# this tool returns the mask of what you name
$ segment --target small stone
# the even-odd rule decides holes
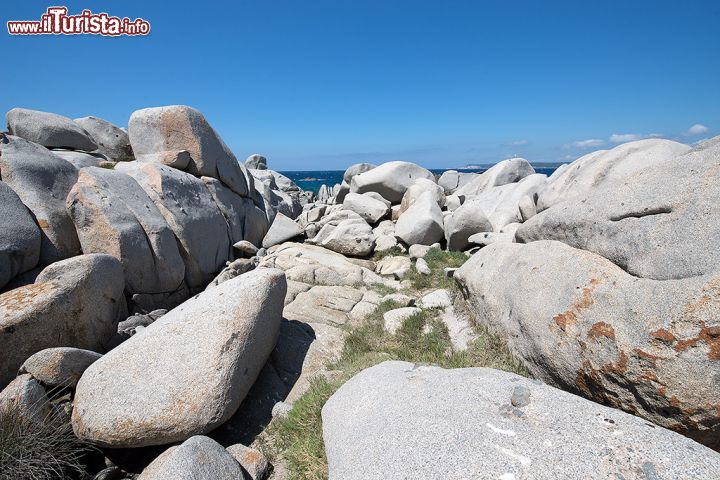
[[[511,400],[511,404],[516,407],[521,408],[529,405],[530,401],[530,390],[526,387],[520,386],[516,386],[513,390]]]
[[[383,316],[385,330],[391,334],[395,334],[402,326],[404,321],[410,317],[421,312],[421,309],[414,307],[405,307],[388,311]]]
[[[245,258],[250,258],[258,254],[258,248],[250,242],[246,240],[242,240],[237,242],[232,246]]]
[[[284,402],[280,401],[275,404],[272,409],[272,418],[286,418],[289,414],[293,407],[291,404]]]
[[[446,267],[445,269],[444,267],[444,272],[445,276],[449,278],[453,278],[456,270],[458,269],[456,268]]]
[[[235,444],[226,448],[227,452],[231,454],[235,459],[249,475],[252,480],[260,480],[266,477],[270,467],[270,465],[266,457],[259,451],[253,448],[240,444]]]
[[[398,293],[389,294],[384,296],[381,301],[383,302],[390,301],[394,302],[404,307],[410,307],[415,305],[415,299],[407,295],[402,294]]]
[[[423,275],[431,275],[431,270],[426,261],[422,258],[418,258],[416,262],[415,267],[418,272],[419,273]]]

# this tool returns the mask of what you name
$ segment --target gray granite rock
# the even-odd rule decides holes
[[[177,291],[183,281],[185,274],[185,265],[178,249],[176,238],[159,209],[135,180],[123,172],[95,167],[88,167],[81,170],[77,182],[67,196],[67,210],[74,222],[84,253],[107,253],[121,261],[125,274],[126,292],[130,294],[141,293],[153,294]]]
[[[260,372],[277,340],[286,288],[284,272],[273,269],[257,269],[204,292],[175,308],[91,365],[85,372],[77,386],[72,422],[77,437],[99,445],[115,447],[136,447],[165,444],[184,440],[191,436],[208,432],[229,419],[235,412]]]
[[[18,137],[6,135],[0,137],[0,169],[3,181],[19,196],[23,203],[33,214],[41,230],[41,241],[40,264],[45,265],[80,254],[80,244],[72,221],[65,208],[65,199],[76,181],[78,173],[73,165],[57,156],[42,146]]]
[[[242,480],[244,476],[243,470],[235,458],[218,443],[206,436],[197,435],[189,438],[181,444],[177,446],[170,447],[145,468],[137,480]]]
[[[395,235],[408,245],[413,245],[417,244],[426,245],[431,245],[439,241],[443,236],[443,224],[442,213],[432,192],[425,192],[419,196],[415,202],[401,215],[397,222],[396,226]]]
[[[103,356],[93,351],[69,347],[56,347],[42,350],[32,355],[24,361],[19,370],[20,374],[29,373],[37,380],[51,387],[59,387],[74,388],[85,370],[93,363]]]
[[[33,354],[47,348],[69,346],[103,352],[104,345],[114,336],[119,318],[127,316],[123,292],[125,283],[122,265],[113,256],[102,254],[91,254],[80,256],[54,263],[42,271],[33,284],[14,289],[0,295],[0,348],[0,387],[4,386],[13,378],[24,361]]]
[[[17,195],[6,183],[0,181],[0,290],[4,287],[10,280],[19,274],[29,271],[36,266],[40,258],[41,238],[41,233],[30,212]]]
[[[205,286],[224,265],[231,255],[232,245],[228,233],[228,225],[214,198],[202,180],[190,174],[164,165],[134,162],[120,162],[116,168],[134,178],[154,203],[175,235],[181,256],[185,264],[185,281],[191,289]]]
[[[473,178],[466,184],[458,188],[453,193],[460,196],[478,195],[485,190],[493,187],[517,182],[529,175],[534,174],[535,171],[528,161],[522,158],[514,158],[501,161],[483,173]]]
[[[351,192],[346,195],[343,202],[343,208],[354,212],[360,215],[364,220],[370,224],[375,224],[389,213],[390,209],[388,205],[382,201],[373,197],[369,194],[359,194]]]
[[[92,116],[78,118],[73,121],[88,133],[97,146],[97,151],[113,161],[128,161],[134,158],[132,149],[129,138],[128,133],[108,121]]]
[[[253,154],[248,157],[245,161],[245,165],[247,169],[267,170],[267,160],[264,156],[257,154]]]
[[[636,278],[602,257],[555,241],[538,241],[527,244],[496,243],[482,249],[463,265],[455,274],[476,321],[506,339],[511,352],[522,361],[534,376],[558,387],[645,418],[659,425],[682,433],[713,448],[720,447],[720,413],[714,406],[720,403],[720,393],[711,379],[720,378],[719,349],[720,319],[716,274],[677,280],[659,280]]]
[[[47,420],[52,411],[50,407],[50,403],[45,390],[41,384],[29,374],[21,374],[6,386],[0,393],[0,412],[4,413],[9,410],[17,413],[21,416],[39,422]]]
[[[85,130],[69,118],[57,114],[21,108],[14,108],[7,112],[6,117],[8,130],[11,134],[49,148],[67,148],[75,150],[93,151],[97,148],[96,144]]]
[[[384,198],[394,203],[400,203],[405,192],[417,179],[423,178],[434,181],[434,177],[432,173],[426,169],[417,165],[408,162],[398,161],[393,161],[381,165],[375,168],[353,176],[350,183],[351,191],[356,193],[377,192]]]
[[[267,248],[290,240],[303,234],[304,231],[300,225],[291,219],[281,213],[278,213],[268,231],[262,241],[262,247]]]
[[[622,478],[627,480],[716,478],[720,476],[720,454],[675,433],[652,425],[637,417],[609,408],[514,374],[486,368],[445,369],[402,362],[385,362],[361,372],[346,383],[331,397],[322,409],[323,435],[331,480],[390,478],[440,478],[449,480],[480,479],[520,479],[553,480]],[[522,408],[512,406],[513,391],[520,386],[530,392],[530,403]]]
[[[612,170],[612,175],[584,193],[557,204],[533,217],[516,231],[517,241],[528,242],[544,239],[561,241],[578,248],[594,252],[610,260],[634,276],[661,280],[686,278],[719,272],[720,268],[720,256],[715,255],[713,239],[720,236],[720,204],[714,200],[720,197],[720,137],[679,156],[655,155],[622,168],[623,162]],[[670,151],[686,150],[673,142],[668,142]]]
[[[452,250],[461,251],[467,249],[470,243],[469,238],[479,232],[493,231],[493,227],[483,209],[479,203],[471,202],[466,202],[452,213],[447,219],[445,223],[445,235],[448,250]]]
[[[243,170],[232,152],[199,111],[187,106],[176,105],[143,109],[133,112],[129,121],[129,137],[135,155],[156,154],[167,151],[173,152],[186,151],[190,153],[190,161],[186,170],[195,175],[209,176],[220,180],[237,194],[244,196],[248,194],[248,185]]]

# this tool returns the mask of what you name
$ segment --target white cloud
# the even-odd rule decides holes
[[[581,148],[598,147],[604,145],[606,142],[600,139],[585,139],[587,140],[576,141],[569,145],[573,146],[571,147]]]
[[[701,124],[693,124],[687,131],[683,132],[683,134],[681,135],[688,136],[692,136],[701,135],[706,133],[710,130],[705,126]]]
[[[658,133],[644,134],[636,134],[628,133],[626,134],[613,134],[609,137],[609,141],[615,143],[622,143],[640,140],[650,138],[656,138],[664,136]]]
[[[523,146],[528,144],[530,142],[527,140],[523,139],[521,140],[514,141],[513,140],[512,145],[517,146]]]

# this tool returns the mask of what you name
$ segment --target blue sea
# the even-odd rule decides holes
[[[281,173],[291,179],[302,189],[317,194],[321,185],[324,184],[331,188],[336,184],[342,183],[344,170],[327,170],[323,171],[281,171]],[[482,173],[492,166],[483,166],[476,169],[431,169],[432,173],[439,175],[448,170],[456,170],[463,173]],[[559,163],[555,164],[545,164],[534,166],[537,173],[550,175],[562,164]]]

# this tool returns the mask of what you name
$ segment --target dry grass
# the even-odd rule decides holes
[[[73,478],[80,478],[85,473],[80,459],[88,448],[74,436],[71,425],[63,420],[58,413],[50,413],[42,422],[23,414],[21,408],[12,404],[0,409],[0,480],[43,480]]]

